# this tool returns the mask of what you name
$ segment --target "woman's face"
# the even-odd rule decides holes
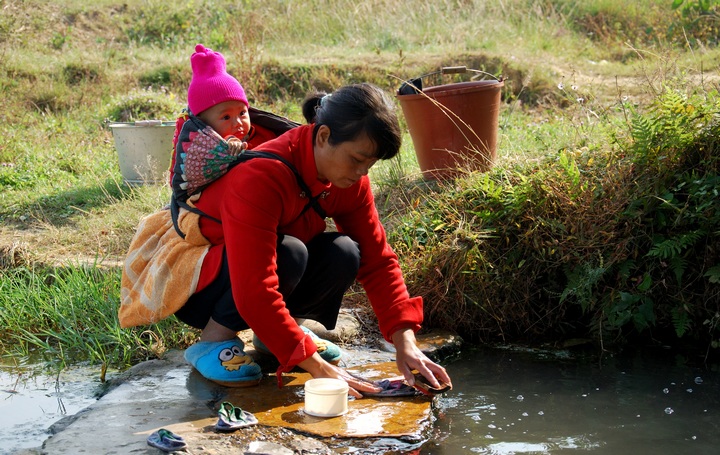
[[[376,146],[365,133],[355,140],[343,142],[335,145],[329,144],[330,130],[326,125],[321,125],[318,130],[315,143],[314,152],[318,174],[318,178],[322,181],[327,181],[340,188],[347,188],[356,183],[362,176],[367,175],[370,168],[378,161]]]
[[[198,115],[201,120],[216,131],[219,135],[225,138],[232,136],[242,140],[249,132],[250,128],[250,120],[248,108],[243,102],[235,100],[230,100],[215,105],[207,109]]]

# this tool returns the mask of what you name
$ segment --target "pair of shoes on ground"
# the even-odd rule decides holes
[[[198,370],[201,375],[207,379],[222,385],[230,387],[245,387],[257,385],[262,377],[261,367],[248,355],[244,353],[243,344],[239,339],[235,338],[231,340],[216,342],[198,342],[187,348],[184,354],[185,360]]]
[[[218,421],[215,426],[216,430],[226,432],[234,431],[238,429],[258,424],[258,419],[253,414],[233,405],[229,402],[222,402],[218,411]]]
[[[147,440],[147,444],[151,446],[159,449],[165,452],[170,452],[184,450],[187,448],[187,444],[182,437],[173,433],[169,430],[161,428],[150,435]]]
[[[301,325],[300,327],[306,334],[310,335],[316,346],[318,354],[327,362],[336,365],[341,361],[341,352],[339,347],[330,341],[322,339],[309,329],[306,327]],[[262,341],[257,336],[253,334],[253,344],[257,352],[264,355],[272,356],[272,354]]]

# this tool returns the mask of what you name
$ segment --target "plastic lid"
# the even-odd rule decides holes
[[[339,379],[327,378],[319,378],[317,379],[311,379],[305,382],[305,391],[318,394],[334,394],[346,392],[350,389],[347,382]]]

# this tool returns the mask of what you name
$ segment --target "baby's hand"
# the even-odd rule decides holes
[[[231,137],[227,139],[229,147],[228,152],[231,156],[237,156],[247,149],[247,143],[242,141],[235,137]]]

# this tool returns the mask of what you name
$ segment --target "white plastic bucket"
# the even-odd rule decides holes
[[[305,393],[305,403],[304,412],[312,416],[321,417],[334,417],[342,415],[348,412],[348,394],[349,386],[345,381],[337,379],[327,378],[319,378],[317,379],[311,379],[306,382],[304,387]]]
[[[124,181],[130,185],[155,184],[163,183],[170,164],[173,152],[172,147],[172,141],[174,133],[175,123],[158,120],[148,120],[128,123],[113,123],[109,125],[112,131],[119,162],[120,170]]]

